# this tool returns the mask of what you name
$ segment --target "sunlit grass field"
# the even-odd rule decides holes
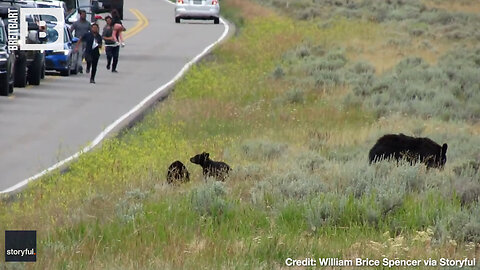
[[[168,99],[157,106],[143,121],[72,164],[67,172],[53,174],[33,183],[17,196],[3,200],[0,204],[0,229],[37,229],[38,239],[37,263],[0,263],[4,269],[284,269],[286,258],[331,257],[350,259],[358,257],[411,259],[476,257],[480,240],[480,206],[477,200],[480,193],[480,131],[479,88],[480,52],[472,36],[450,38],[437,33],[436,25],[409,32],[409,24],[421,28],[425,25],[406,16],[397,23],[368,16],[349,16],[349,12],[340,9],[331,16],[305,16],[303,6],[284,9],[284,0],[260,2],[225,0],[222,6],[225,15],[238,25],[236,34],[188,72]],[[449,143],[445,170],[428,170],[422,165],[383,163],[369,165],[367,155],[377,138],[384,134],[401,132],[409,135],[430,137],[439,143]],[[189,158],[204,151],[209,152],[212,159],[226,161],[234,170],[225,183],[203,178],[201,168],[189,162]],[[166,184],[166,169],[175,159],[185,163],[191,174],[191,183],[171,187]],[[463,1],[454,12],[465,12],[478,6],[475,1]],[[446,1],[425,1],[426,10],[448,6]],[[416,3],[413,7],[397,5],[397,15],[416,9]],[[368,5],[359,11],[370,14]],[[4,235],[0,233],[0,245],[4,245]]]

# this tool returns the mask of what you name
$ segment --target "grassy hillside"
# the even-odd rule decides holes
[[[98,150],[83,156],[64,174],[53,174],[32,184],[17,197],[0,202],[1,229],[36,229],[38,233],[38,262],[31,264],[0,264],[7,269],[282,269],[286,258],[325,257],[354,258],[358,257],[414,259],[475,257],[480,239],[480,206],[477,201],[480,190],[480,132],[479,87],[480,49],[478,45],[480,16],[470,12],[480,7],[475,1],[461,1],[453,5],[448,1],[302,1],[272,0],[266,1],[224,0],[222,10],[239,25],[236,35],[191,69],[176,87],[172,95],[141,122],[118,138],[106,141]],[[368,166],[367,153],[380,135],[397,132],[431,138],[439,143],[449,143],[445,170],[428,170],[421,165],[382,163]],[[200,167],[189,162],[189,157],[207,150],[213,159],[226,161],[234,170],[226,182],[204,181]],[[165,183],[166,167],[177,158],[185,163],[191,173],[191,183],[171,187]],[[5,242],[1,233],[0,246]]]

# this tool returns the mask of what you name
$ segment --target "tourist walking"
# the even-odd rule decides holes
[[[109,71],[111,67],[113,73],[117,73],[117,67],[119,56],[120,45],[116,42],[114,37],[113,34],[113,21],[111,16],[107,16],[105,19],[106,23],[102,33],[102,36],[105,42],[105,50],[107,57],[107,65],[106,67]],[[113,59],[113,64],[112,62]]]
[[[79,11],[80,17],[80,19],[73,23],[70,29],[74,34],[74,36],[80,39],[87,33],[89,32],[91,28],[91,24],[86,19],[86,12],[85,10],[81,10]],[[79,72],[83,74],[83,69],[82,64],[84,56],[85,57],[84,53],[85,49],[85,44],[81,42],[78,42],[77,47],[79,48],[78,51],[79,53],[77,59],[77,66],[79,66]]]
[[[94,23],[91,27],[91,31],[85,34],[80,40],[77,44],[76,50],[78,50],[79,45],[80,41],[85,42],[85,58],[87,62],[87,72],[88,74],[91,68],[90,84],[91,83],[95,84],[95,78],[97,70],[98,61],[100,56],[100,49],[102,46],[103,41],[102,37],[99,33],[99,28],[98,24]]]

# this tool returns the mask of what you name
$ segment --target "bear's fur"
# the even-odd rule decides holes
[[[446,152],[448,147],[446,143],[441,146],[428,138],[419,138],[407,136],[403,134],[387,134],[378,139],[378,140],[369,153],[369,159],[370,163],[376,162],[383,159],[391,159],[393,158],[398,161],[404,159],[412,164],[418,162],[426,164],[427,168],[443,168],[446,162]]]
[[[227,163],[214,161],[209,158],[209,153],[204,152],[200,154],[198,154],[190,159],[192,163],[200,165],[202,168],[204,177],[215,177],[217,180],[224,181],[228,174],[231,169]]]
[[[171,184],[175,182],[187,182],[190,180],[189,177],[189,173],[187,169],[183,163],[177,160],[177,161],[173,162],[168,168],[167,175],[167,184]]]

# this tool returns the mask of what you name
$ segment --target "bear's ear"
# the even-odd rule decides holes
[[[448,146],[445,142],[442,147],[442,154],[445,155],[447,151]]]
[[[204,153],[206,158],[209,158],[209,153]]]

